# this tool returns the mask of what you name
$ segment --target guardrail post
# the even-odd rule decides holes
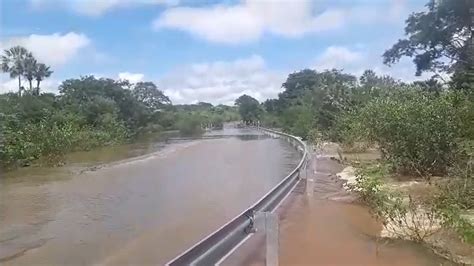
[[[279,266],[279,222],[278,215],[275,213],[265,212],[265,220],[266,242],[266,266]]]
[[[265,234],[266,241],[265,242],[265,249],[266,255],[265,260],[267,266],[278,266],[279,262],[279,219],[278,214],[269,212],[257,212],[255,215],[254,225],[257,233]]]
[[[316,161],[314,160],[313,159],[313,155],[309,156],[308,157],[308,163],[306,169],[305,167],[306,175],[306,185],[305,187],[307,196],[312,196],[314,192],[314,179],[316,171],[316,167],[315,165]]]

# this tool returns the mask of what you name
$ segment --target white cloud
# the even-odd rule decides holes
[[[170,97],[174,103],[191,103],[201,101],[210,102],[214,104],[222,103],[229,104],[233,104],[234,100],[244,93],[252,96],[262,101],[268,98],[275,97],[281,90],[281,85],[286,77],[286,73],[279,73],[273,72],[267,69],[263,58],[257,55],[254,55],[247,58],[238,59],[233,61],[222,61],[208,62],[188,65],[175,70],[158,81],[159,88],[164,89],[166,95]]]
[[[122,72],[118,74],[118,78],[121,80],[127,80],[132,83],[136,83],[144,80],[144,74],[140,73],[139,73]]]
[[[122,8],[139,5],[150,5],[157,4],[174,5],[178,3],[178,0],[30,0],[31,6],[37,9],[45,7],[58,6],[64,6],[75,12],[79,14],[90,16],[99,16],[113,9]]]
[[[366,46],[365,50],[364,47],[355,48],[340,46],[329,46],[317,57],[313,66],[318,71],[322,71],[326,69],[340,69],[347,73],[350,73],[359,76],[367,69],[371,69],[380,75],[389,75],[395,78],[408,82],[416,80],[425,80],[432,76],[432,73],[425,73],[419,77],[415,77],[415,68],[412,62],[408,59],[403,59],[397,64],[390,67],[383,65],[381,55],[384,51],[378,51],[372,46],[370,52]]]
[[[12,92],[17,92],[18,90],[18,80],[16,79],[10,79],[6,74],[2,74],[1,76],[0,74],[0,95],[1,93]]]
[[[15,45],[21,45],[31,51],[38,60],[54,67],[66,64],[69,61],[78,55],[80,50],[89,46],[91,42],[87,36],[81,33],[70,32],[65,34],[56,33],[49,35],[40,35],[34,34],[22,37],[13,37],[1,43],[0,46],[3,49],[7,49]]]
[[[228,44],[245,43],[255,41],[262,37],[265,33],[269,33],[285,37],[298,37],[309,33],[326,32],[338,30],[348,25],[359,25],[369,23],[383,23],[400,22],[406,11],[404,0],[392,0],[388,2],[382,2],[367,4],[363,2],[355,3],[346,3],[342,5],[334,5],[329,1],[298,0],[294,1],[281,0],[273,1],[251,0],[242,0],[238,4],[230,5],[219,4],[211,6],[199,7],[176,7],[165,10],[152,24],[155,30],[166,28],[182,30],[209,41]]]
[[[345,20],[344,13],[340,10],[326,10],[316,15],[313,14],[314,4],[311,0],[303,0],[295,1],[290,4],[286,1],[270,1],[248,0],[236,5],[229,6],[223,5],[218,5],[207,7],[177,7],[166,10],[153,22],[153,27],[158,30],[164,28],[173,28],[189,32],[210,41],[225,43],[237,43],[254,41],[258,39],[266,32],[289,37],[300,36],[306,33],[324,31],[337,29],[343,25]]]
[[[328,69],[337,68],[342,66],[346,66],[345,67],[359,64],[362,59],[362,54],[359,52],[351,50],[345,47],[339,46],[330,46],[317,58],[316,63],[316,68]]]
[[[409,11],[406,7],[406,0],[392,0],[389,2],[384,2],[382,1],[368,4],[354,5],[345,9],[344,14],[347,20],[352,22],[351,23],[363,24],[384,23],[403,23],[404,19],[409,15]]]

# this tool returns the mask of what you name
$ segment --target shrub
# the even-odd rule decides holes
[[[464,185],[467,180],[462,180],[458,179],[456,180],[452,180],[447,184],[441,185],[439,192],[435,197],[435,201],[438,212],[443,218],[443,225],[448,228],[452,228],[460,235],[461,239],[469,243],[474,244],[474,225],[466,217],[462,216],[462,212],[472,207],[473,193],[474,186],[472,180],[470,180],[470,184]]]
[[[37,123],[28,123],[18,128],[18,121],[12,121],[5,127],[3,148],[1,155],[3,161],[9,164],[29,165],[32,161],[44,157],[48,163],[52,163],[56,161],[66,152],[71,150],[73,142],[73,136],[77,131],[77,127],[71,123],[59,123],[56,121],[46,120],[42,120]]]
[[[186,135],[196,135],[200,134],[204,131],[203,130],[201,126],[201,119],[198,115],[190,114],[191,115],[186,115],[182,117],[178,123],[178,128],[181,134]]]
[[[402,173],[415,174],[422,176],[446,174],[448,170],[459,157],[460,149],[458,144],[460,138],[464,138],[469,121],[465,119],[472,110],[473,104],[465,97],[458,93],[446,93],[438,97],[415,90],[406,90],[397,92],[386,98],[377,98],[358,111],[348,128],[348,132],[352,133],[365,140],[377,143],[385,159],[398,171]]]
[[[439,184],[439,188],[440,194],[437,195],[437,200],[444,206],[453,206],[455,205],[459,208],[465,210],[470,209],[474,209],[474,180],[472,176],[469,178],[454,178],[447,180],[441,184]]]
[[[284,111],[280,119],[283,126],[284,131],[289,132],[289,133],[306,139],[310,131],[314,125],[314,118],[312,112],[308,106],[294,106]]]
[[[462,165],[456,165],[451,171],[452,178],[448,180],[444,180],[438,183],[438,192],[435,196],[435,202],[440,214],[443,216],[444,224],[446,227],[453,228],[461,237],[465,241],[474,245],[474,225],[467,218],[462,216],[462,213],[467,210],[474,209],[474,176],[472,170],[472,152],[470,158],[466,164]]]
[[[382,178],[388,173],[387,165],[370,165],[359,170],[355,185],[349,186],[359,194],[361,200],[369,206],[374,217],[382,222],[387,234],[392,237],[407,239],[419,242],[423,242],[427,238],[439,230],[440,218],[436,209],[432,206],[423,206],[410,197],[406,198],[401,194],[390,190],[383,186]]]
[[[24,166],[31,164],[35,160],[41,159],[48,164],[53,165],[63,163],[63,159],[65,154],[74,150],[82,149],[80,150],[88,149],[99,146],[117,143],[123,141],[126,137],[126,132],[125,127],[112,116],[107,115],[101,118],[100,126],[96,128],[89,126],[81,126],[78,118],[74,116],[64,115],[55,115],[44,118],[36,122],[32,121],[26,121],[14,115],[5,116],[2,125],[2,140],[0,152],[0,161],[7,166],[11,165]]]

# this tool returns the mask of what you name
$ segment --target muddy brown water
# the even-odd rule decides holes
[[[305,182],[300,182],[287,199],[277,210],[280,219],[279,258],[280,265],[349,265],[372,266],[381,265],[397,266],[414,265],[452,265],[454,264],[438,256],[426,247],[407,241],[381,240],[376,238],[380,233],[382,226],[371,215],[367,208],[355,202],[355,197],[342,189],[341,183],[334,175],[344,169],[339,163],[327,157],[321,157],[316,160],[317,170],[316,174],[312,176],[314,182],[312,195],[307,195]],[[245,243],[233,254],[227,259],[223,265],[265,265],[265,236],[263,232],[257,232],[254,237]]]
[[[0,265],[161,265],[239,213],[264,194],[294,168],[301,156],[283,140],[270,138],[252,130],[242,129],[226,129],[208,134],[205,139],[163,141],[154,139],[138,143],[71,154],[68,166],[56,168],[26,168],[4,174],[0,179]],[[379,255],[375,256],[375,237],[380,231],[380,225],[372,219],[364,207],[345,202],[348,196],[330,176],[341,168],[329,160],[321,164],[314,188],[314,199],[310,200],[304,196],[302,182],[279,209],[281,234],[280,261],[282,265],[441,265],[443,261],[419,246],[405,243],[391,243],[380,248]],[[265,262],[261,239],[257,236],[249,241],[223,264],[231,265],[261,265]]]
[[[0,263],[6,265],[33,265],[148,264],[158,265],[164,263],[241,212],[268,191],[294,168],[300,156],[289,144],[282,140],[267,137],[256,131],[232,128],[206,135],[211,139],[184,140],[122,146],[74,154],[70,160],[76,162],[60,168],[27,168],[3,174],[0,180]],[[109,163],[102,167],[93,166],[92,162]],[[124,159],[131,156],[139,157]]]

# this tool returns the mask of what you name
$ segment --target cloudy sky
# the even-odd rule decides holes
[[[234,99],[244,92],[262,100],[276,96],[288,74],[304,68],[323,69],[336,68],[359,75],[366,68],[407,81],[416,79],[413,66],[408,59],[390,68],[382,64],[381,54],[403,35],[404,21],[410,13],[423,10],[426,0],[248,0],[244,1],[218,0],[3,0],[0,4],[0,48],[5,49],[17,44],[25,46],[40,60],[52,66],[54,73],[45,83],[46,90],[54,92],[62,80],[91,74],[101,77],[127,79],[133,82],[142,81],[154,81],[176,103],[190,103],[198,101],[217,103],[232,103]],[[3,73],[0,82],[0,92],[16,90],[16,83]]]

